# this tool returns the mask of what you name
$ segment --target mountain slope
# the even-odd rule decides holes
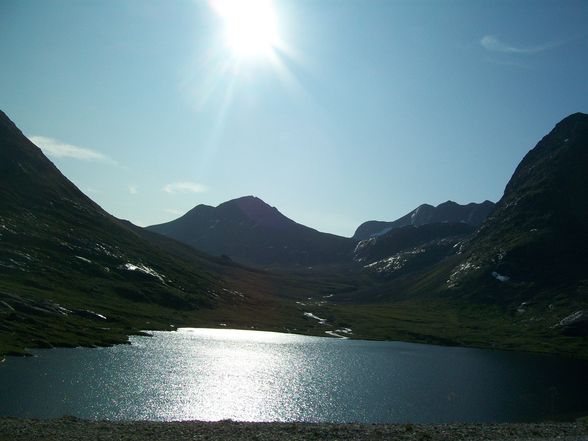
[[[315,265],[325,263],[340,262],[350,259],[354,244],[352,240],[334,235],[320,232],[297,223],[286,217],[275,208],[270,206],[257,197],[248,196],[228,201],[216,207],[199,205],[181,217],[171,222],[146,227],[150,230],[170,237],[196,248],[215,255],[227,255],[236,260],[257,265],[286,264]]]
[[[448,255],[430,265],[412,265],[406,251],[368,265],[368,269],[386,272],[383,283],[368,285],[338,296],[339,304],[331,311],[358,333],[368,329],[385,338],[411,338],[417,335],[422,339],[447,344],[468,345],[564,354],[575,357],[588,358],[588,191],[588,115],[577,113],[565,118],[528,153],[517,167],[494,211],[472,235],[460,239],[453,255]],[[402,231],[398,229],[372,239],[375,244],[385,236]]]
[[[16,127],[4,113],[0,113],[0,317],[0,342],[8,340],[7,333],[21,336],[10,343],[16,351],[20,345],[67,343],[73,328],[77,327],[77,336],[70,343],[119,340],[123,328],[131,328],[130,316],[151,317],[155,325],[162,318],[167,321],[165,310],[194,311],[215,306],[225,284],[208,270],[215,264],[203,256],[175,256],[152,246],[133,230],[104,211],[75,187]],[[103,328],[96,336],[98,328]]]
[[[255,325],[268,329],[298,327],[312,333],[312,328],[297,311],[294,302],[285,302],[273,296],[278,286],[284,295],[306,290],[298,282],[241,267],[232,262],[206,255],[186,246],[112,217],[75,187],[21,132],[4,113],[0,113],[0,353],[22,353],[25,347],[93,345],[125,341],[128,334],[143,329],[170,329],[170,325],[213,326],[221,322],[238,327]]]
[[[384,234],[394,229],[409,226],[419,226],[434,223],[456,223],[461,222],[473,226],[477,226],[481,224],[492,211],[496,205],[489,201],[485,201],[479,204],[475,203],[470,203],[465,205],[461,205],[451,201],[447,201],[435,207],[428,204],[421,205],[411,212],[392,222],[376,221],[369,221],[364,223],[359,226],[352,237],[357,240],[364,240],[376,236]]]
[[[388,233],[359,242],[354,252],[354,259],[363,265],[363,268],[377,273],[388,278],[398,277],[411,272],[420,271],[425,271],[444,259],[457,253],[461,242],[474,232],[474,227],[461,223],[437,223],[427,224],[417,227],[411,225],[391,230]]]
[[[579,296],[585,296],[588,281],[588,114],[577,113],[564,119],[527,154],[514,172],[496,209],[483,225],[465,252],[466,262],[470,269],[454,275],[453,279],[456,284],[470,275],[483,278],[493,272],[504,275],[512,283],[518,284],[518,291],[526,296],[552,289],[580,290]]]

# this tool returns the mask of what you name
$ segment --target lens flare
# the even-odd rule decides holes
[[[243,58],[270,56],[279,41],[277,17],[272,2],[268,0],[211,0],[211,5],[224,21],[226,44],[236,57]]]

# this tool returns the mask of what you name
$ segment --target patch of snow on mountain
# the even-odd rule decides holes
[[[154,270],[153,269],[142,264],[135,265],[130,263],[126,263],[121,267],[129,271],[137,271],[156,278],[160,280],[164,284],[164,280],[162,276]]]
[[[501,275],[495,271],[491,272],[492,276],[501,282],[506,282],[510,280],[510,277],[502,275]]]
[[[467,274],[476,270],[480,268],[480,267],[469,260],[457,266],[451,274],[449,278],[446,282],[448,287],[452,288],[458,285],[459,280]]]
[[[425,252],[425,249],[419,248],[410,251],[399,253],[389,257],[372,263],[364,266],[364,268],[374,270],[381,273],[395,271],[403,268],[406,264],[411,256]]]
[[[580,319],[584,316],[584,311],[580,310],[573,313],[569,315],[564,318],[559,322],[559,326],[567,326],[572,324]]]
[[[349,337],[342,335],[337,333],[337,331],[325,331],[326,334],[336,338],[343,339],[349,339]]]
[[[321,325],[325,325],[327,324],[327,320],[319,317],[310,312],[303,312],[304,316],[317,320]]]
[[[398,270],[402,268],[406,262],[406,259],[401,255],[397,255],[384,259],[380,260],[364,266],[364,268],[369,269],[373,269],[379,272],[386,272],[391,271]]]

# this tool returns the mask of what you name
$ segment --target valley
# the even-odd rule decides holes
[[[574,114],[563,120],[521,161],[499,203],[422,205],[396,221],[363,223],[351,239],[320,232],[292,221],[257,197],[247,196],[213,207],[201,205],[174,221],[144,229],[111,216],[79,190],[20,131],[4,113],[0,118],[0,355],[26,354],[26,348],[61,346],[91,346],[121,343],[142,330],[172,330],[184,326],[266,330],[341,338],[391,340],[536,352],[588,359],[588,272],[588,229],[588,201],[583,189],[588,188],[588,115]]]

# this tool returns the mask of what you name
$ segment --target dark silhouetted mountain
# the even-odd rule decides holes
[[[134,329],[152,329],[166,327],[184,314],[214,307],[225,300],[232,301],[236,296],[226,288],[223,275],[231,273],[232,264],[205,255],[166,238],[149,237],[154,235],[108,214],[86,196],[55,167],[33,143],[29,141],[4,113],[0,112],[0,351],[20,351],[25,347],[56,344],[65,345],[93,344],[124,340],[126,334]]]
[[[193,247],[215,255],[227,255],[238,261],[258,265],[281,264],[291,264],[312,265],[344,261],[350,259],[354,244],[352,240],[334,235],[320,232],[292,221],[277,210],[256,197],[246,196],[223,203],[216,207],[199,205],[178,219],[167,223],[146,227],[150,230],[168,236]]]
[[[414,210],[402,217],[392,222],[378,221],[368,221],[359,226],[352,237],[357,240],[364,240],[374,236],[382,235],[391,230],[411,225],[418,226],[434,223],[441,223],[445,222],[452,223],[462,222],[471,226],[477,226],[481,224],[493,210],[495,206],[494,202],[486,201],[479,204],[475,203],[470,203],[465,205],[461,205],[451,201],[447,201],[435,207],[428,204],[421,205]]]
[[[556,311],[560,307],[569,312],[588,304],[588,114],[576,113],[564,119],[526,155],[515,171],[494,211],[464,250],[462,261],[454,267],[449,277],[448,284],[465,295],[488,302],[515,305],[525,302],[536,303]]]

